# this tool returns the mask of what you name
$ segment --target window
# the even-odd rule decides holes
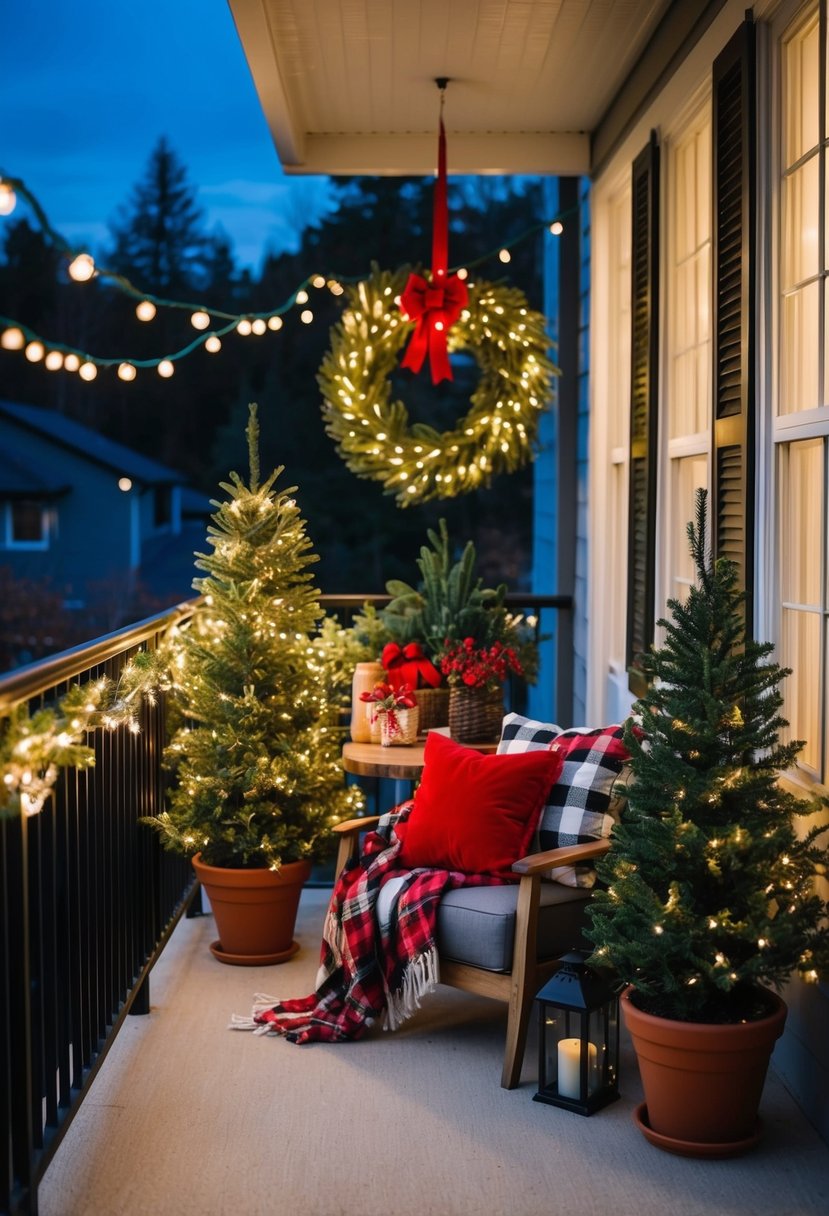
[[[12,500],[0,505],[0,521],[2,525],[0,532],[0,546],[6,549],[46,549],[49,545],[49,516],[45,505],[38,500]]]
[[[662,539],[664,562],[661,603],[671,596],[683,600],[695,578],[688,549],[686,526],[693,515],[695,490],[708,485],[711,413],[711,137],[710,101],[706,99],[668,141],[667,176],[668,194],[666,356],[667,399],[665,403],[667,444],[667,478],[663,493],[665,529]]]
[[[826,507],[829,418],[825,348],[819,336],[827,332],[827,216],[821,204],[826,171],[827,121],[821,102],[826,74],[826,27],[817,5],[808,5],[781,32],[777,44],[779,55],[779,114],[778,143],[779,203],[777,217],[777,328],[773,435],[776,447],[777,501],[777,545],[779,576],[779,659],[791,672],[783,687],[790,737],[807,740],[797,765],[805,777],[827,784],[827,630],[829,626]]]

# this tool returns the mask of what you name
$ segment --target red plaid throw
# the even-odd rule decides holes
[[[443,891],[462,886],[495,885],[505,881],[497,877],[431,869],[404,870],[394,864],[401,844],[394,827],[406,820],[413,804],[410,800],[383,816],[376,830],[366,836],[361,856],[346,867],[335,885],[325,922],[315,992],[305,998],[281,1001],[261,994],[256,995],[252,1017],[233,1016],[231,1028],[281,1034],[294,1043],[359,1039],[382,1013],[385,1028],[394,1029],[420,1006],[420,997],[432,990],[439,979],[434,933],[438,904]],[[403,880],[386,927],[380,926],[374,913],[381,888],[392,879]]]

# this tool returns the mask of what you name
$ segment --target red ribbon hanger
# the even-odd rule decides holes
[[[412,272],[401,295],[401,310],[406,318],[417,322],[401,365],[415,373],[420,370],[428,353],[433,384],[453,378],[447,350],[447,333],[459,318],[469,298],[466,284],[456,275],[448,275],[448,216],[446,174],[446,138],[442,114],[447,80],[442,78],[437,82],[441,92],[441,111],[439,124],[438,167],[433,204],[433,230],[431,274],[429,280]]]

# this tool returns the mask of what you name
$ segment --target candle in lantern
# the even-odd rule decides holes
[[[580,1066],[581,1042],[578,1038],[567,1038],[559,1041],[557,1058],[558,1066],[558,1096],[579,1100],[581,1096]],[[594,1044],[588,1042],[588,1076],[593,1075],[597,1062],[597,1052]]]

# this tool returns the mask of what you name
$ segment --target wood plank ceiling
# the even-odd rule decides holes
[[[376,174],[422,174],[434,171],[439,98],[435,77],[448,76],[444,120],[450,140],[450,173],[583,173],[590,168],[590,137],[668,9],[670,0],[228,0],[282,165],[287,173]]]

